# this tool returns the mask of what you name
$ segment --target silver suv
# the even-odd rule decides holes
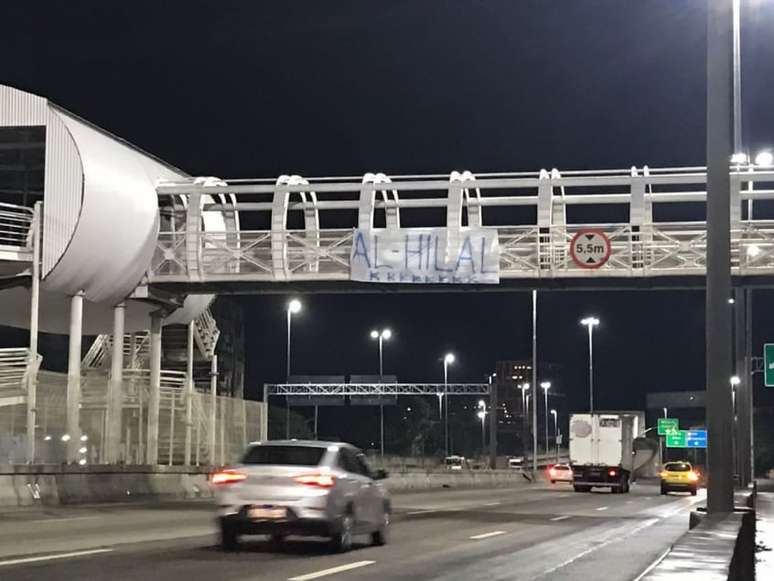
[[[330,537],[335,550],[346,551],[351,548],[353,536],[357,534],[370,534],[374,544],[383,545],[387,541],[391,509],[389,496],[382,482],[387,476],[384,470],[371,470],[362,452],[347,443],[287,440],[252,443],[239,464],[217,472],[210,477],[214,491],[223,550],[237,550],[240,534],[268,534],[274,542],[282,542],[287,535]]]

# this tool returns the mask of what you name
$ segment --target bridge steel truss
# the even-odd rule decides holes
[[[341,281],[349,279],[349,259],[354,229],[400,229],[401,213],[419,217],[415,210],[435,210],[422,216],[446,214],[443,223],[419,223],[412,218],[412,226],[445,226],[450,232],[468,227],[496,228],[499,234],[501,279],[521,279],[704,276],[706,265],[706,221],[674,219],[679,214],[697,216],[706,212],[706,169],[699,167],[651,169],[634,168],[619,170],[491,174],[453,173],[442,175],[388,177],[384,174],[367,174],[361,178],[308,178],[284,175],[274,181],[202,179],[156,185],[159,196],[184,201],[175,205],[180,215],[159,233],[157,248],[147,276],[149,283]],[[765,201],[774,199],[774,170],[743,166],[731,171],[731,246],[733,275],[774,275],[774,215]],[[602,229],[612,241],[612,255],[604,267],[594,270],[578,267],[570,257],[569,242],[578,230],[590,227]],[[232,216],[222,232],[206,227],[208,213]],[[620,215],[620,222],[601,222],[577,216]],[[302,216],[303,229],[289,229],[288,217]]]
[[[268,401],[268,396],[392,396],[417,395],[422,396],[457,395],[484,396],[489,394],[490,386],[486,384],[454,383],[445,384],[425,383],[340,383],[336,384],[312,383],[302,384],[264,384],[264,402]]]

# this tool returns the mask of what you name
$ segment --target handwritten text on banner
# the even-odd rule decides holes
[[[407,229],[370,231],[361,229],[355,231],[350,259],[352,280],[364,282],[418,284],[499,284],[499,248],[497,231],[493,229],[464,228],[456,232],[450,231],[445,228],[414,228]]]

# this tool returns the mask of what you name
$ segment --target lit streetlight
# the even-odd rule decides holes
[[[549,452],[549,430],[548,423],[549,425],[548,417],[549,413],[548,404],[548,392],[551,386],[551,382],[547,381],[543,381],[540,385],[544,392],[544,399],[545,421],[545,447],[547,457]]]
[[[485,451],[485,422],[487,413],[486,404],[484,400],[479,400],[478,405],[478,409],[477,416],[481,421],[482,452],[482,456]]]
[[[663,408],[664,418],[668,418],[668,408],[666,407]]]
[[[588,346],[589,352],[589,389],[590,413],[594,413],[594,401],[593,378],[593,331],[594,327],[598,326],[600,322],[598,318],[591,316],[592,317],[587,317],[581,320],[581,324],[587,327],[589,340]]]
[[[286,311],[287,315],[287,340],[286,363],[286,382],[289,381],[291,373],[291,327],[292,315],[300,312],[302,307],[301,302],[297,299],[293,299],[288,302]],[[286,438],[290,439],[290,407],[288,398],[286,396]]]
[[[379,368],[379,384],[383,383],[383,341],[390,339],[392,335],[391,330],[388,328],[381,331],[372,330],[370,334],[371,339],[378,340]],[[384,456],[384,421],[382,395],[380,392],[379,397],[380,419],[380,453],[382,460]]]
[[[559,453],[558,430],[558,414],[556,409],[551,409],[550,412],[553,417],[554,425],[554,434],[556,453],[556,462],[559,463]]]
[[[758,153],[755,158],[754,162],[756,166],[763,167],[770,167],[774,166],[774,154],[769,150],[765,150]]]
[[[444,381],[444,394],[446,398],[445,406],[443,407],[444,425],[444,433],[445,455],[447,458],[449,455],[449,444],[448,421],[448,409],[449,405],[448,396],[448,367],[455,362],[456,359],[454,353],[447,353],[443,359]]]

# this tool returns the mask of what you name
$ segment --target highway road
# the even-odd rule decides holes
[[[448,580],[551,580],[586,579],[598,581],[633,581],[665,552],[687,528],[689,510],[705,499],[703,491],[697,496],[661,496],[655,484],[637,484],[629,495],[614,495],[607,492],[574,493],[568,485],[535,484],[506,489],[456,491],[448,490],[394,495],[395,517],[388,546],[369,547],[367,539],[347,554],[331,554],[325,542],[293,538],[276,547],[259,537],[248,538],[238,554],[224,554],[217,548],[210,504],[204,502],[143,506],[134,505],[23,510],[0,514],[0,577],[3,581],[60,580],[121,581],[278,580],[309,581],[313,579],[351,580],[357,579]]]

